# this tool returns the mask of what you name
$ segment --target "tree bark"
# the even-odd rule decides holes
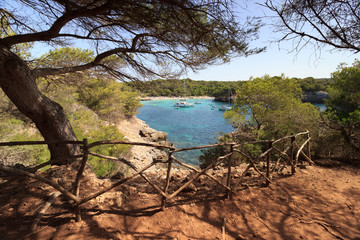
[[[48,98],[40,92],[37,86],[35,77],[26,63],[15,54],[11,52],[8,48],[0,43],[0,86],[4,92],[20,111],[32,120],[46,141],[56,141],[77,140],[76,136],[61,106]],[[80,153],[80,146],[60,144],[50,144],[48,146],[51,154],[51,158],[57,160],[62,164],[66,163],[70,160],[70,156],[76,155]]]

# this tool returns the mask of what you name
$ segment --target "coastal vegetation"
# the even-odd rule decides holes
[[[220,97],[227,96],[229,89],[235,92],[235,90],[240,88],[244,81],[196,81],[188,78],[186,79],[160,79],[149,81],[142,83],[130,83],[131,86],[139,90],[143,96],[154,96],[177,97],[182,97],[186,95],[189,96],[203,96]]]
[[[130,117],[134,116],[139,106],[141,106],[138,92],[133,91],[124,83],[120,83],[110,78],[105,79],[97,78],[87,78],[82,75],[82,80],[75,85],[68,83],[76,80],[71,75],[66,77],[69,82],[56,81],[52,81],[42,78],[38,80],[38,85],[43,94],[57,102],[62,106],[68,120],[72,126],[78,139],[90,138],[92,141],[109,140],[126,140],[122,132],[121,134],[116,126],[117,122]],[[31,121],[22,114],[19,111],[1,90],[0,116],[1,128],[0,142],[15,141],[27,141],[42,140],[42,136]],[[20,146],[22,147],[1,148],[0,155],[3,163],[9,165],[14,165],[17,163],[28,165],[40,164],[49,160],[50,156],[49,150],[44,146]],[[111,175],[118,170],[118,165],[110,161],[103,161],[91,156],[89,156],[89,162],[97,176],[102,177]],[[100,154],[121,157],[128,155],[130,147],[123,145],[117,145],[115,146],[102,146],[96,147],[95,152]],[[76,51],[81,52],[78,48]]]
[[[360,61],[356,60],[351,67],[343,64],[339,66],[338,70],[331,75],[334,81],[328,88],[330,99],[326,101],[327,110],[323,114],[323,120],[327,127],[334,131],[341,136],[342,141],[341,148],[337,150],[345,153],[350,158],[359,158],[360,150],[360,72]]]
[[[231,141],[241,142],[280,138],[281,136],[290,135],[305,129],[311,131],[313,156],[317,158],[324,157],[333,157],[348,161],[359,161],[360,106],[359,95],[360,64],[357,59],[352,66],[340,65],[337,71],[332,74],[332,78],[323,83],[322,87],[329,93],[330,99],[325,100],[326,110],[321,112],[312,104],[302,102],[304,85],[309,89],[324,90],[316,85],[314,79],[307,78],[302,86],[300,80],[283,76],[275,77],[265,76],[261,78],[252,79],[243,83],[240,89],[236,91],[236,97],[234,105],[231,111],[225,111],[224,118],[237,130],[218,139],[222,142]],[[201,166],[205,167],[218,157],[230,150],[223,147],[205,150],[200,158]],[[257,155],[261,150],[258,145],[249,146],[248,155]],[[244,160],[240,157],[232,161],[239,164]],[[307,83],[313,83],[312,87]]]
[[[209,96],[221,99],[227,98],[229,95],[229,89],[235,95],[236,91],[241,89],[242,85],[248,80],[230,81],[226,81],[226,78],[222,81],[197,81],[188,78],[184,79],[160,79],[139,83],[133,82],[128,84],[141,92],[142,96],[155,96],[178,97],[185,96],[185,90],[187,96]],[[302,79],[298,78],[292,78],[292,80],[296,81],[304,92],[314,92],[325,91],[332,81],[332,79],[307,77]],[[185,84],[187,88],[183,88]]]
[[[303,131],[305,129],[311,132],[312,138],[316,139],[318,128],[320,121],[320,112],[316,107],[309,103],[302,103],[302,96],[303,92],[297,80],[288,78],[284,76],[275,77],[265,76],[261,78],[255,78],[249,81],[244,82],[242,86],[236,93],[236,98],[232,110],[224,112],[224,118],[237,130],[220,138],[219,142],[225,142],[229,141],[242,142],[276,139]],[[202,161],[202,167],[206,166],[219,156],[218,154],[229,151],[229,149],[220,149],[225,147],[218,147],[216,150],[212,149],[204,151],[204,155],[199,159]],[[252,144],[248,144],[246,151],[249,156],[256,156],[266,149],[267,145]],[[233,164],[238,164],[244,161],[242,156],[237,156],[238,159],[233,157]]]
[[[247,137],[241,140],[277,139],[283,136],[290,135],[294,133],[300,132],[305,129],[311,130],[315,130],[319,121],[319,112],[317,108],[309,103],[304,103],[301,101],[302,95],[302,91],[297,82],[284,76],[276,77],[265,76],[261,78],[256,78],[251,81],[246,82],[236,93],[235,104],[231,111],[225,112],[224,116],[230,124],[234,126],[239,133],[243,134]],[[310,132],[315,133],[315,131]]]
[[[200,2],[191,0],[179,2],[168,1],[156,2],[126,0],[121,2],[109,1],[34,1],[29,2],[20,0],[14,4],[5,1],[6,8],[0,8],[0,23],[2,31],[0,38],[0,86],[5,94],[25,116],[32,120],[45,141],[77,140],[76,134],[61,105],[44,94],[39,88],[37,83],[41,78],[68,81],[68,74],[91,75],[110,75],[121,81],[136,81],[154,76],[163,77],[180,73],[185,69],[199,69],[215,63],[228,62],[232,57],[247,56],[262,52],[265,47],[252,47],[249,43],[256,38],[260,25],[258,19],[244,20],[241,24],[235,19],[231,1],[227,2],[212,1]],[[49,57],[40,59],[24,55],[15,50],[23,45],[41,48],[41,44],[46,44],[52,48],[65,46],[73,43],[73,41],[81,41],[81,45],[93,50],[83,54],[76,60],[71,59],[65,50],[64,55],[50,52]],[[48,147],[52,158],[64,164],[74,155],[80,154],[79,146],[50,144]],[[61,56],[58,61],[54,61],[51,56]]]
[[[329,79],[291,78],[282,75],[257,77],[242,81],[194,81],[190,79],[177,79],[188,70],[200,70],[210,65],[229,62],[232,58],[258,54],[266,49],[262,46],[252,46],[262,24],[257,18],[237,18],[235,4],[241,1],[193,0],[176,1],[42,0],[2,0],[0,8],[0,142],[0,146],[1,218],[0,235],[8,239],[105,239],[163,238],[174,239],[279,239],[333,238],[342,239],[354,239],[359,235],[358,222],[359,182],[358,169],[345,168],[343,162],[360,165],[360,61],[356,60],[351,67],[341,64]],[[192,148],[178,149],[166,142],[167,134],[135,127],[134,117],[141,104],[140,97],[153,96],[209,96],[226,100],[230,94],[234,96],[232,109],[222,115],[235,131],[220,135],[218,144]],[[280,39],[293,41],[296,51],[312,43],[318,50],[325,44],[341,50],[360,51],[359,1],[266,0],[262,3],[278,17],[278,30],[285,35]],[[199,158],[201,170],[177,159],[177,153],[207,148]],[[321,111],[303,99],[307,92],[327,92],[326,109]],[[311,164],[322,157],[339,159],[341,168],[328,169],[317,166],[298,165],[303,159]],[[105,140],[127,141],[131,134],[152,139],[147,143],[131,142],[133,146],[94,142]],[[9,141],[43,140],[49,145],[2,147],[14,144]],[[137,149],[136,161],[127,161],[133,149]],[[266,180],[266,185],[276,181],[270,188],[262,188],[261,177]],[[79,147],[75,141],[88,138],[93,142],[88,145],[86,140]],[[167,118],[178,125],[183,119]],[[254,177],[247,178],[248,170],[254,170]],[[228,200],[218,198],[225,190]],[[40,169],[32,167],[41,163],[45,163]],[[44,54],[40,56],[33,55],[37,50]],[[105,155],[100,159],[92,156],[98,154]],[[109,179],[117,171],[116,179]],[[180,109],[170,109],[180,114]],[[152,147],[143,152],[142,147]],[[206,135],[209,128],[202,128]],[[197,112],[196,118],[204,117]]]

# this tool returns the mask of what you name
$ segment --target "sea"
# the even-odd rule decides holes
[[[216,102],[211,99],[187,99],[187,102],[195,103],[195,101],[201,102],[201,104],[194,104],[194,107],[186,108],[174,108],[174,104],[179,100],[175,99],[160,99],[158,100],[142,101],[143,107],[140,108],[137,115],[138,118],[146,122],[151,128],[168,133],[168,141],[172,142],[176,148],[184,148],[207,145],[216,143],[219,136],[225,133],[233,132],[234,128],[230,125],[229,125],[223,117],[224,111],[220,111],[217,109],[223,105],[233,105],[221,102]],[[189,151],[177,153],[175,156],[183,162],[195,165],[199,165],[199,156],[203,153],[199,150],[193,150]],[[316,106],[323,110],[326,108],[323,104],[317,104]]]
[[[227,123],[223,117],[224,111],[220,111],[217,109],[223,105],[228,105],[233,106],[230,104],[216,102],[211,99],[187,99],[187,102],[194,103],[194,107],[186,108],[174,108],[174,104],[179,100],[173,99],[160,100],[142,101],[143,107],[140,108],[137,115],[138,118],[146,122],[151,128],[168,133],[168,141],[172,142],[176,148],[183,148],[201,146],[216,143],[219,136],[225,133],[229,133],[235,129]],[[200,150],[185,151],[187,152],[176,153],[175,157],[186,163],[195,164],[193,165],[199,164],[198,157],[202,154]],[[201,104],[195,104],[195,101],[201,102]]]

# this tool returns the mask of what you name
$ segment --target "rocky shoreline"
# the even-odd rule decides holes
[[[305,102],[316,103],[323,104],[324,102],[324,100],[330,99],[329,94],[323,91],[319,91],[317,92],[305,92],[302,101]]]
[[[136,117],[132,117],[132,118],[124,120],[117,124],[119,131],[124,134],[127,140],[134,142],[154,143],[158,143],[162,145],[171,145],[171,143],[167,141],[167,133],[155,130],[148,126],[145,122],[141,120]],[[132,163],[137,167],[140,168],[144,167],[149,164],[155,159],[166,159],[167,155],[165,152],[158,149],[153,148],[144,146],[132,146],[131,150],[126,159]],[[159,167],[154,166],[150,170],[155,170]]]

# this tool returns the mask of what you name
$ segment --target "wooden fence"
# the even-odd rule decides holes
[[[74,144],[81,145],[82,155],[72,157],[77,158],[81,158],[81,162],[71,190],[66,189],[57,182],[34,173],[39,169],[43,167],[54,163],[54,159],[26,170],[22,170],[0,164],[0,171],[6,172],[11,174],[27,176],[38,180],[49,185],[58,191],[51,196],[51,201],[61,194],[74,206],[74,212],[77,221],[81,221],[81,205],[107,192],[116,187],[129,181],[137,176],[141,176],[156,192],[162,196],[161,209],[165,208],[167,200],[173,198],[196,180],[203,175],[222,187],[228,196],[234,192],[235,187],[241,183],[243,177],[252,167],[264,180],[266,185],[271,184],[272,174],[280,167],[280,163],[291,167],[291,174],[294,174],[300,157],[309,163],[314,164],[310,157],[310,140],[309,131],[299,133],[276,140],[267,140],[238,143],[233,142],[209,145],[189,148],[177,149],[175,147],[149,143],[117,141],[101,141],[89,143],[87,139],[80,141],[48,142],[42,141],[14,142],[8,142],[0,143],[0,146],[36,145],[47,144]],[[89,155],[114,161],[119,161],[125,164],[134,170],[131,175],[116,181],[109,187],[102,189],[95,193],[84,197],[80,197],[80,184]],[[167,155],[167,159],[163,160],[153,160],[153,162],[143,168],[139,169],[132,163],[124,158],[120,158],[98,154],[90,151],[93,147],[101,145],[114,145],[117,144],[136,145],[149,147],[166,150]],[[174,157],[174,153],[193,150],[216,147],[222,146],[227,149],[228,153],[215,159],[202,170],[185,163]],[[172,173],[172,169],[174,165],[179,165],[194,172],[193,176],[176,190],[172,192],[169,192],[170,181]],[[143,173],[147,170],[158,163],[167,164],[167,169],[165,183],[162,189],[154,183]],[[231,161],[235,154],[246,159],[248,164],[241,177],[235,184],[231,185],[232,171]],[[224,180],[222,181],[206,172],[220,163],[224,163],[227,168],[227,173]],[[260,144],[264,150],[262,153],[255,157],[251,157],[249,153],[246,153],[246,146],[256,144]],[[45,206],[40,212],[38,216],[31,227],[34,231],[42,215],[46,211]]]

